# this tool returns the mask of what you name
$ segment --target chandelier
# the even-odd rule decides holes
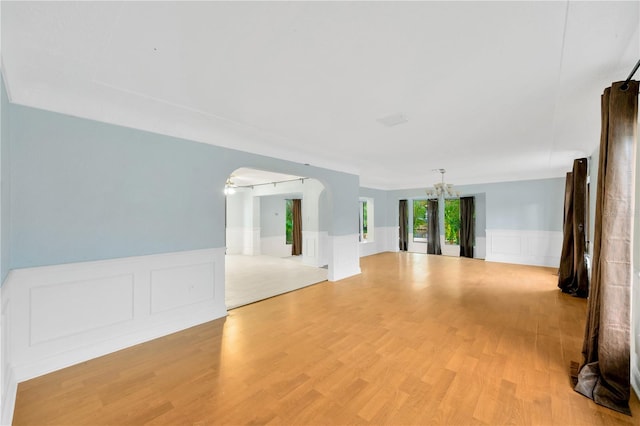
[[[433,188],[428,188],[426,191],[427,196],[432,197],[438,197],[442,196],[447,197],[459,197],[461,194],[461,192],[453,189],[453,184],[448,184],[444,182],[444,173],[447,171],[444,169],[434,169],[432,170],[441,173],[441,182],[435,183]]]

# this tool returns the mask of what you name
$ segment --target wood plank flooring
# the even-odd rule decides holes
[[[586,302],[563,294],[557,289],[555,269],[492,263],[479,260],[401,253],[385,253],[361,259],[363,274],[334,283],[325,282],[230,311],[230,316],[19,384],[14,421],[15,425],[140,425],[275,424],[304,425],[321,424],[524,425],[639,425],[640,403],[633,395],[631,418],[599,406],[572,390],[569,377],[570,361],[580,361]]]

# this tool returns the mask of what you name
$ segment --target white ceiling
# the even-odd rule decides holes
[[[639,2],[154,2],[1,2],[3,70],[12,102],[310,164],[360,174],[362,186],[391,189],[429,186],[440,178],[432,169],[446,168],[448,182],[456,184],[562,176],[571,168],[571,159],[592,153],[599,141],[600,92],[613,81],[624,80],[640,55]],[[389,127],[378,121],[388,116],[405,117],[408,122]]]

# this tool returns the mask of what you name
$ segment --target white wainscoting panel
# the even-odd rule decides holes
[[[366,256],[389,251],[399,251],[398,240],[398,234],[397,227],[375,227],[374,236],[374,241],[359,242],[359,253],[360,257]]]
[[[476,237],[476,245],[474,248],[474,258],[481,259],[485,259],[486,255],[486,243],[487,239],[484,237]],[[459,245],[451,245],[445,244],[444,236],[440,235],[442,254],[448,256],[459,257],[460,250]],[[413,241],[413,234],[409,233],[408,252],[423,253],[427,253],[427,243],[417,242]],[[395,239],[396,245],[395,249],[389,251],[398,251],[398,229],[395,232]]]
[[[11,369],[8,361],[12,343],[8,338],[10,329],[11,307],[10,298],[5,289],[7,285],[3,285],[0,290],[2,303],[1,326],[2,339],[1,344],[2,364],[0,364],[1,374],[2,397],[0,403],[1,413],[0,420],[0,424],[9,426],[12,422],[14,408],[16,399],[17,387],[18,382],[15,377],[13,369]]]
[[[426,254],[427,252],[427,243],[425,242],[418,242],[414,241],[413,237],[413,233],[409,232],[408,234],[408,238],[407,251],[410,252],[418,253],[422,253]]]
[[[460,257],[460,246],[458,245],[446,244],[444,235],[440,235],[441,250],[442,254],[443,255],[455,257]]]
[[[255,228],[244,228],[244,245],[242,254],[247,255],[260,255],[260,228],[259,227]]]
[[[179,308],[214,299],[215,293],[214,286],[210,285],[215,281],[215,264],[213,261],[205,263],[185,266],[157,269],[151,271],[151,313],[156,314],[169,310]]]
[[[485,259],[486,257],[486,241],[487,241],[486,237],[476,237],[476,241],[475,242],[476,244],[474,248],[474,258],[481,259]]]
[[[227,254],[259,255],[260,255],[260,228],[242,227],[235,228],[226,228],[226,240]]]
[[[476,237],[475,239],[474,254],[473,258],[478,259],[485,259],[486,253],[486,237]],[[447,256],[460,257],[460,245],[455,245],[445,244],[444,240],[444,236],[441,236],[441,242],[442,254]]]
[[[337,281],[361,273],[359,262],[359,234],[349,234],[351,235],[333,236],[328,236],[329,258],[328,281]]]
[[[325,231],[306,231],[302,230],[302,237],[303,247],[302,249],[303,263],[312,266],[319,267],[327,265],[327,255],[328,247],[327,249],[328,233]]]
[[[2,421],[5,425],[11,421],[17,383],[84,361],[187,328],[225,316],[226,310],[224,299],[224,247],[218,248],[89,262],[12,270],[2,286],[2,377],[3,391]]]
[[[389,251],[395,252],[399,252],[400,251],[399,242],[399,227],[397,226],[392,226],[390,231],[389,234],[390,241],[388,242],[389,246]]]
[[[245,228],[238,227],[234,228],[226,228],[226,254],[243,254],[244,248],[244,242]]]
[[[562,246],[562,232],[558,231],[509,230],[487,229],[486,234],[486,260],[489,261],[520,264],[555,267],[559,266],[560,257]]]
[[[30,347],[50,340],[58,339],[119,323],[133,320],[134,274],[125,274],[117,276],[64,283],[51,284],[31,288],[29,297],[30,325]]]
[[[286,257],[291,256],[291,245],[286,243],[285,235],[280,236],[268,237],[262,237],[260,245],[261,247],[261,254],[270,256],[279,257]]]
[[[376,241],[366,241],[362,242],[363,241],[359,242],[359,257],[363,257],[368,256],[379,253],[378,246]]]

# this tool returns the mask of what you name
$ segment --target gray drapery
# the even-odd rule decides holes
[[[399,251],[408,251],[408,204],[407,200],[399,200]]]
[[[558,287],[564,292],[579,297],[588,297],[588,276],[586,263],[584,258],[586,247],[586,227],[587,215],[586,211],[587,195],[587,158],[574,159],[572,172],[567,173],[565,189],[563,243],[558,274]]]
[[[638,81],[630,81],[627,90],[621,90],[622,82],[614,83],[611,88],[606,88],[602,98],[602,125],[597,189],[592,280],[589,293],[587,319],[583,349],[584,362],[577,377],[576,391],[592,399],[599,404],[629,415],[630,381],[630,295],[632,275],[632,242],[635,147],[637,137]]]
[[[301,199],[292,199],[292,216],[293,220],[292,233],[292,256],[302,255],[302,220],[301,203]]]
[[[474,210],[474,197],[460,197],[460,257],[466,257],[473,258],[475,229]]]
[[[428,227],[428,232],[427,253],[441,255],[441,250],[439,228],[439,220],[438,199],[430,199],[427,203]]]

